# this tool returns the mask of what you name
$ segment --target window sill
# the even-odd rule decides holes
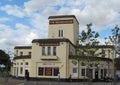
[[[56,56],[43,56],[42,55],[41,60],[57,60],[59,58]]]

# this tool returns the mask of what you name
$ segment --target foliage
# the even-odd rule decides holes
[[[96,61],[98,64],[99,58],[97,56],[101,53],[97,53],[98,49],[98,48],[95,47],[99,44],[99,43],[97,39],[99,36],[98,32],[92,31],[91,26],[92,26],[91,22],[90,24],[87,24],[87,31],[83,30],[80,35],[79,42],[79,46],[77,48],[77,54],[75,55],[70,56],[70,59],[77,60],[78,64],[78,70],[79,68],[79,62],[82,60],[81,64],[82,63],[85,61],[87,61],[85,63],[87,64],[87,68],[89,68],[90,65],[92,65],[94,64],[90,61]],[[79,72],[78,73],[79,75]]]
[[[98,45],[99,41],[98,43],[97,38],[99,37],[99,33],[94,31],[93,32],[91,28],[92,24],[91,23],[89,24],[87,24],[87,32],[84,30],[81,32],[79,41],[80,43],[80,45],[93,46]]]
[[[5,65],[5,69],[8,70],[10,70],[11,63],[9,55],[2,50],[0,50],[0,65],[3,65],[1,64]]]
[[[69,57],[75,59],[79,61],[80,60],[84,60],[91,61],[95,60],[95,57],[99,55],[101,53],[97,53],[95,52],[99,49],[94,46],[97,46],[99,42],[97,39],[99,36],[98,32],[92,31],[91,26],[92,26],[91,22],[90,24],[87,24],[87,31],[83,30],[80,35],[79,43],[80,43],[77,49],[77,55],[75,55],[71,57]],[[90,57],[94,57],[94,58],[90,58]]]
[[[115,47],[116,52],[120,57],[120,29],[117,24],[112,30],[112,36],[109,36],[110,41],[112,42]]]

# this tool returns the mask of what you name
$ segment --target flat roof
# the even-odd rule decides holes
[[[48,19],[61,18],[68,18],[72,17],[75,18],[78,23],[79,25],[79,23],[75,15],[57,15],[55,16],[49,16]]]
[[[31,46],[15,46],[14,50],[15,49],[31,49],[33,47]]]
[[[48,43],[55,42],[53,43],[57,42],[55,43],[60,42],[68,42],[74,46],[75,48],[75,46],[69,39],[65,38],[50,38],[46,39],[35,39],[31,42],[33,43],[37,42],[42,43]]]

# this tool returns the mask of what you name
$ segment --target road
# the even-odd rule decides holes
[[[88,82],[63,82],[49,81],[29,81],[21,80],[17,79],[9,78],[7,82],[7,79],[3,78],[0,78],[0,85],[88,85]],[[90,85],[113,85],[113,82],[91,82],[93,83],[89,84]],[[120,82],[116,84],[116,85],[120,85]]]

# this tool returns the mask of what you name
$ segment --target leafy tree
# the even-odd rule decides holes
[[[99,55],[95,52],[99,49],[94,46],[98,46],[99,42],[97,39],[99,37],[99,33],[94,31],[93,32],[91,28],[92,24],[91,23],[89,24],[87,24],[87,31],[83,30],[80,35],[79,41],[79,45],[77,49],[77,55],[70,58],[73,58],[79,61],[80,60],[82,59],[83,61],[85,59],[86,61],[86,58],[91,59],[88,57],[95,57]]]
[[[79,42],[80,42],[78,49],[78,55],[85,56],[83,57],[88,57],[93,56],[91,57],[95,57],[99,54],[96,54],[96,51],[99,49],[94,46],[96,46],[100,43],[99,42],[97,39],[99,36],[98,32],[92,31],[91,26],[92,26],[91,22],[90,24],[87,24],[87,31],[85,31],[83,30],[80,36]]]
[[[1,64],[5,65],[5,68],[8,72],[10,69],[11,63],[9,55],[2,50],[0,50],[0,65],[3,65]]]
[[[99,37],[99,33],[94,31],[93,32],[91,28],[92,24],[91,23],[89,24],[87,24],[87,31],[83,30],[80,35],[80,40],[79,38],[80,45],[86,45],[89,46],[87,45],[92,46],[98,45],[99,41],[98,43],[97,38]]]
[[[116,52],[115,54],[119,54],[117,55],[120,56],[120,26],[119,28],[117,24],[111,31],[112,31],[112,35],[108,37],[110,38],[104,38],[108,41],[106,42],[107,44],[105,45],[114,45],[114,50],[115,48]]]
[[[93,61],[99,61],[99,58],[95,57],[97,56],[101,53],[96,53],[98,50],[99,49],[95,47],[98,46],[99,42],[97,39],[99,37],[99,33],[94,31],[93,32],[91,28],[92,24],[91,23],[89,24],[87,24],[87,31],[83,30],[80,35],[79,41],[79,45],[77,49],[77,55],[70,56],[71,59],[76,60],[77,60],[78,64],[78,70],[80,66],[79,67],[79,63],[82,59],[83,63],[84,61],[88,62],[86,64],[88,67],[88,69],[90,65],[91,67],[91,64],[94,64],[90,62]],[[90,76],[87,77],[90,79]],[[79,73],[78,71],[78,75],[79,77]]]
[[[109,36],[110,41],[111,41],[114,46],[114,58],[118,57],[116,56],[117,54],[119,58],[120,56],[120,29],[117,24],[112,30],[112,36]],[[116,85],[116,79],[115,81],[116,75],[116,68],[114,68],[114,85]],[[115,65],[115,61],[114,64]],[[114,66],[114,67],[115,67],[116,66]]]

